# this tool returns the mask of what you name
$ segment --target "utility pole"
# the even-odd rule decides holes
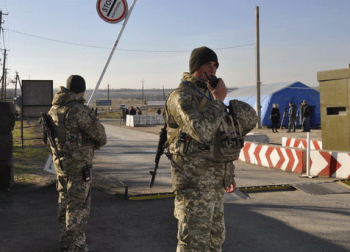
[[[1,101],[5,101],[6,99],[6,71],[7,71],[6,66],[6,56],[7,58],[6,51],[8,50],[4,49],[4,58],[3,67],[2,84]]]
[[[259,6],[256,6],[256,12],[255,10],[256,18],[256,86],[257,90],[256,95],[256,108],[258,119],[257,128],[261,129],[261,114],[260,95],[260,83],[261,85],[260,78],[260,46],[259,27]]]
[[[1,37],[2,23],[2,11],[0,11],[0,37]]]
[[[3,14],[1,10],[0,11],[0,37],[1,37],[2,23],[3,23],[2,19],[2,15],[9,15],[7,14]]]
[[[109,82],[108,85],[108,99],[106,100],[109,100]]]
[[[17,97],[17,84],[18,82],[21,88],[21,85],[18,73],[16,70],[15,84],[15,97]]]
[[[163,87],[163,95],[164,101],[166,101],[166,97],[164,88],[164,84]]]
[[[5,48],[4,61],[4,67],[2,79],[1,96],[1,101],[5,101],[3,100],[6,99],[6,74],[4,74],[5,66],[6,53],[6,49]],[[3,14],[1,10],[0,11],[0,39],[1,37],[2,23],[3,23],[2,19],[2,15],[9,15],[7,14]]]
[[[141,80],[142,84],[142,107],[143,105],[143,94],[144,84],[144,80],[143,79]]]
[[[5,101],[3,100],[4,98],[4,86],[3,77],[5,76],[2,76],[2,80],[1,93],[1,102]],[[0,38],[1,38],[2,22],[2,11],[0,11]]]

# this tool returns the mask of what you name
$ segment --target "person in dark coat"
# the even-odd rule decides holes
[[[136,115],[136,109],[132,106],[131,105],[130,111],[130,115]]]
[[[303,129],[302,132],[310,132],[310,125],[311,109],[308,105],[306,100],[303,100],[301,108],[302,125]]]
[[[289,109],[288,114],[289,118],[288,127],[288,132],[287,130],[288,134],[290,132],[295,132],[296,116],[296,107],[293,103],[293,102],[290,101],[289,104]]]
[[[277,104],[273,104],[273,107],[271,111],[270,118],[272,125],[272,132],[278,132],[277,130],[277,126],[279,122],[280,118],[280,112]]]

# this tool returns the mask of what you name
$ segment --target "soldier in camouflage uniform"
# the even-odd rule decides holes
[[[222,79],[218,78],[218,83],[215,89],[209,85],[208,79],[214,76],[219,65],[217,57],[214,51],[206,47],[200,47],[192,51],[189,64],[190,72],[184,73],[180,84],[168,97],[163,114],[165,121],[169,127],[168,134],[168,156],[171,162],[172,180],[172,188],[175,193],[175,204],[174,215],[178,219],[177,252],[218,252],[222,250],[222,245],[225,239],[225,231],[223,197],[225,192],[231,192],[235,191],[234,169],[233,160],[237,160],[241,146],[236,150],[234,155],[226,158],[217,154],[220,129],[223,117],[228,116],[223,102],[227,93],[227,89]],[[237,106],[236,110],[242,115],[243,110]],[[244,134],[249,133],[244,125]],[[245,125],[250,124],[245,121]]]
[[[165,121],[171,129],[178,131],[175,138],[170,144],[168,150],[170,154],[172,177],[172,186],[176,196],[174,214],[178,221],[178,239],[177,252],[188,252],[196,251],[200,252],[215,251],[220,251],[225,238],[225,230],[223,210],[224,180],[229,181],[226,190],[233,191],[235,187],[232,162],[224,163],[208,160],[211,144],[220,124],[220,119],[225,108],[223,101],[226,96],[227,92],[224,82],[221,78],[215,90],[208,84],[205,71],[209,77],[215,76],[219,63],[215,52],[206,47],[193,49],[190,59],[190,73],[184,73],[179,87],[168,96],[164,112]],[[169,129],[168,137],[170,140],[173,133]]]
[[[60,244],[61,250],[71,252],[89,251],[87,247],[85,235],[85,230],[90,212],[91,192],[91,178],[89,175],[95,150],[106,144],[106,136],[104,127],[98,121],[93,111],[84,105],[85,80],[81,76],[75,75],[71,75],[67,80],[67,88],[61,86],[58,91],[53,100],[51,109],[48,113],[49,119],[54,128],[53,131],[56,143],[57,143],[59,160],[53,147],[51,146],[55,168],[57,175],[57,190],[59,194],[58,205],[58,219],[60,231]]]

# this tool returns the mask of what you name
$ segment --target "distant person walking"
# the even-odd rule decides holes
[[[130,111],[130,115],[136,115],[136,111],[134,107],[132,106],[131,105]]]
[[[302,132],[310,132],[310,125],[311,109],[307,103],[307,101],[305,100],[303,100],[301,109],[302,125],[303,129]]]
[[[287,130],[288,134],[290,132],[295,132],[296,116],[296,106],[292,103],[294,102],[289,102],[289,109],[288,114],[289,118],[288,127],[288,132]]]
[[[137,109],[137,113],[138,115],[142,115],[142,112],[140,108],[138,106]]]
[[[272,132],[278,132],[277,130],[277,126],[279,122],[280,118],[280,112],[277,104],[273,104],[273,107],[271,111],[270,118],[272,125]]]
[[[126,116],[128,113],[128,109],[127,108],[123,108],[122,111],[122,117],[124,124],[126,121]]]

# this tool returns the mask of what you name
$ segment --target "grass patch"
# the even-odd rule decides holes
[[[116,112],[108,112],[102,113],[98,116],[101,118],[105,118],[118,119],[122,118],[122,112],[118,111]]]
[[[42,142],[42,133],[41,126],[37,124],[37,120],[33,121],[23,121],[23,144],[22,146],[21,129],[21,121],[16,121],[16,123],[13,132],[13,144],[14,142],[13,151],[13,167],[14,173],[15,183],[19,181],[24,182],[32,182],[43,179],[47,179],[47,173],[43,171],[47,156],[50,154],[50,150],[49,145],[44,145]]]

